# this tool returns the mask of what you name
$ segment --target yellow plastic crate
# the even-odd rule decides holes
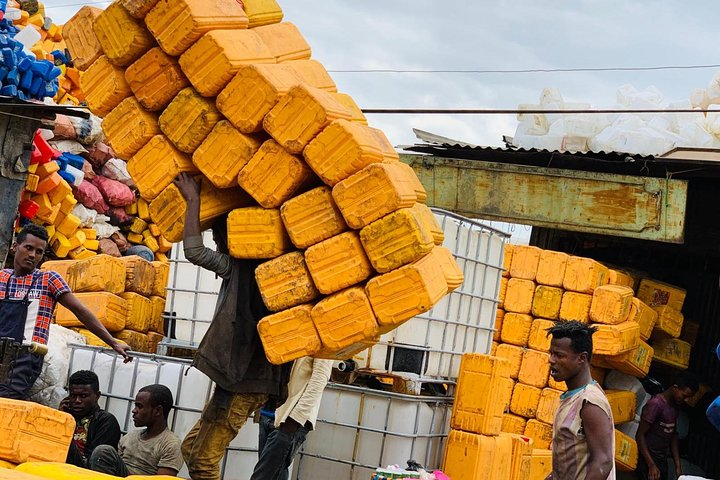
[[[317,289],[324,294],[330,294],[359,283],[369,278],[373,271],[372,267],[364,251],[358,234],[352,230],[338,235],[310,247],[305,252],[306,263]]]
[[[503,304],[503,308],[508,312],[527,314],[531,313],[533,300],[536,286],[534,282],[530,280],[515,278],[509,278]],[[513,258],[517,255],[517,249],[516,251]]]
[[[163,135],[155,135],[128,162],[128,170],[143,198],[148,201],[154,200],[180,173],[185,172],[192,174],[198,173],[197,167],[192,162],[188,156],[181,152]]]
[[[634,438],[628,436],[616,429],[614,432],[615,438],[615,465],[618,470],[628,472],[635,471],[638,461],[638,449],[637,444]]]
[[[627,286],[605,285],[595,289],[589,314],[591,321],[611,325],[618,324],[628,320],[630,313],[633,296],[633,290]]]
[[[263,127],[275,140],[291,153],[298,154],[327,126],[336,119],[351,119],[351,112],[335,98],[321,89],[299,85],[292,88],[287,92],[264,118]],[[316,143],[316,149],[321,145]]]
[[[550,448],[553,436],[553,429],[552,425],[541,422],[535,419],[531,419],[527,422],[524,435],[534,440],[532,444],[538,448],[545,449]]]
[[[152,263],[137,255],[124,256],[119,259],[124,265],[126,270],[125,281],[125,292],[134,292],[144,296],[150,296],[153,292],[155,280],[155,269]]]
[[[102,48],[92,26],[96,18],[102,13],[102,9],[87,5],[80,8],[74,16],[63,25],[63,37],[70,52],[73,61],[73,65],[80,71],[84,71],[103,54]]]
[[[541,422],[552,425],[554,421],[555,415],[560,403],[560,398],[563,392],[563,391],[550,388],[544,388],[541,394],[536,416],[536,419]]]
[[[527,480],[545,480],[552,471],[552,454],[551,450],[547,449],[534,448],[532,452],[531,461],[530,474]]]
[[[589,313],[592,301],[592,295],[566,291],[563,295],[559,316],[560,320],[567,321],[571,321],[573,320],[588,323],[589,319]]]
[[[683,370],[688,369],[691,351],[691,345],[687,342],[674,338],[666,339],[664,338],[653,341],[654,356],[653,359],[658,362],[667,365]]]
[[[168,285],[170,268],[168,263],[157,261],[150,262],[155,270],[154,282],[153,283],[152,295],[164,298],[166,297],[166,290]]]
[[[284,203],[280,209],[282,220],[293,243],[298,248],[306,248],[341,233],[348,228],[339,210],[334,203],[329,187],[323,186],[311,190],[295,197]]]
[[[236,129],[226,120],[220,120],[213,128],[206,138],[194,152],[192,156],[192,161],[211,183],[218,188],[228,188],[238,185],[238,175],[263,145],[261,135],[247,135],[240,132]]]
[[[152,111],[162,111],[182,89],[189,86],[189,82],[182,71],[176,58],[170,56],[158,47],[154,47],[129,66],[125,72],[125,77],[127,82],[138,102],[146,109]]]
[[[275,209],[265,209],[258,207],[247,207],[233,210],[228,217],[228,244],[230,255],[236,258],[257,259],[274,258],[286,253],[292,249],[292,245],[281,220],[279,210]]]
[[[379,336],[379,327],[367,296],[362,287],[351,287],[326,297],[315,305],[311,312],[311,317],[322,343],[322,350],[315,356],[340,360],[351,358],[350,352],[362,351]]]
[[[263,119],[278,102],[291,88],[300,84],[301,80],[291,65],[267,64],[241,65],[233,78],[217,97],[217,106],[221,113],[240,131],[247,134],[262,131]],[[253,95],[245,95],[248,91],[253,91]]]
[[[498,435],[501,430],[504,411],[504,402],[502,398],[500,385],[503,378],[507,378],[509,365],[507,361],[501,358],[478,354],[463,354],[461,362],[456,395],[451,420],[451,428],[486,435]]]
[[[321,342],[311,317],[312,306],[307,304],[288,309],[265,317],[258,323],[258,331],[263,344],[266,356],[271,363],[278,365],[306,356],[312,356],[321,349]]]
[[[636,412],[636,396],[634,392],[617,390],[606,390],[605,394],[611,407],[614,423],[616,425],[631,421],[635,418]]]
[[[152,300],[137,293],[131,292],[121,293],[121,297],[125,300],[127,308],[127,315],[125,329],[141,333],[147,333],[150,327],[150,322],[152,318],[153,310]]]
[[[310,59],[311,55],[311,47],[303,37],[298,28],[293,24],[289,22],[281,22],[252,29],[260,38],[274,58],[277,63],[284,62]]]
[[[266,208],[278,208],[304,186],[310,184],[315,177],[309,166],[299,157],[289,153],[273,139],[264,142],[240,172],[237,179],[238,184],[262,206]]]
[[[93,28],[104,53],[110,62],[120,67],[126,67],[142,56],[146,52],[155,45],[155,39],[145,27],[142,21],[132,17],[126,9],[118,2],[113,2],[94,19]]]
[[[307,145],[303,152],[304,158],[317,175],[327,184],[333,186],[373,163],[383,162],[383,152],[374,134],[369,127],[359,123],[349,121],[349,119],[340,118],[334,120]]]
[[[532,303],[532,316],[548,319],[554,319],[558,318],[560,312],[563,294],[563,290],[561,288],[539,285],[536,288]]]
[[[546,250],[542,250],[540,254],[535,281],[539,284],[555,287],[562,287],[567,263],[569,255],[565,253]]]
[[[628,321],[615,325],[610,325],[596,324],[598,331],[593,334],[593,353],[602,355],[615,356],[630,351],[636,348],[640,342],[639,331],[639,325],[635,322]]]
[[[67,272],[68,284],[74,292],[99,292],[103,291],[115,294],[121,293],[125,290],[126,274],[126,270],[125,265],[121,259],[105,255],[99,255],[94,257],[76,262],[69,266]]]
[[[637,297],[651,307],[658,307],[666,305],[675,310],[681,311],[683,306],[686,295],[686,291],[679,287],[655,280],[645,278],[640,281],[637,293]]]
[[[633,298],[631,305],[630,312],[627,319],[638,323],[640,327],[640,335],[641,339],[646,341],[650,338],[653,329],[657,320],[658,314],[654,309],[637,298]]]
[[[522,383],[539,388],[543,388],[547,386],[550,369],[549,359],[550,357],[548,353],[536,351],[531,349],[527,349],[523,352],[523,356],[519,373],[518,380]]]
[[[274,312],[279,311],[312,301],[320,295],[311,277],[302,252],[291,252],[259,265],[254,272],[261,295],[266,306],[269,310]]]
[[[391,330],[413,317],[428,310],[447,293],[447,283],[442,269],[435,256],[427,255],[419,260],[390,272],[373,278],[367,282],[366,291],[383,333]]]
[[[364,227],[360,232],[360,239],[372,265],[379,273],[385,273],[417,260],[429,253],[434,246],[434,241],[431,233],[420,219],[416,210],[405,208],[392,213]]]
[[[523,435],[527,421],[524,417],[509,413],[503,415],[501,430],[501,432],[514,434]]]
[[[75,421],[70,414],[32,402],[0,398],[0,457],[5,460],[17,464],[30,461],[37,462],[64,462],[67,455],[67,451],[72,439],[75,427]]]
[[[614,369],[626,374],[640,378],[644,378],[649,372],[650,366],[654,356],[654,348],[641,340],[636,348],[628,352],[612,357],[597,356],[602,363],[609,368]],[[595,361],[595,356],[592,360]]]
[[[533,318],[529,315],[511,312],[506,312],[503,319],[503,323],[501,333],[501,338],[502,342],[523,347],[527,346],[528,341],[533,321]]]
[[[199,147],[222,117],[217,109],[213,100],[201,97],[193,88],[189,87],[180,91],[159,117],[159,122],[161,130],[173,143],[180,151],[191,154]]]
[[[512,413],[531,419],[536,416],[542,390],[539,388],[517,382],[514,387],[511,401],[510,410]],[[533,437],[526,433],[527,436]]]
[[[664,306],[653,307],[658,314],[652,333],[653,338],[658,338],[669,337],[676,338],[680,336],[684,319],[683,313],[667,305]]]
[[[183,71],[197,91],[204,97],[215,97],[223,90],[243,64],[253,64],[276,63],[275,58],[255,30],[237,29],[235,30],[213,30],[205,34],[190,47],[180,56],[179,63]]]
[[[181,193],[175,185],[171,184],[162,191],[151,203],[149,209],[153,220],[162,233],[161,241],[169,242],[179,242],[183,237],[186,203]],[[215,219],[233,209],[247,206],[253,203],[251,198],[239,189],[217,189],[204,178],[201,182],[200,195],[200,216],[201,228],[205,229],[209,228]]]
[[[415,184],[410,177],[408,171],[401,167],[399,163],[375,163],[368,166],[335,185],[333,189],[333,197],[347,224],[354,229],[359,229],[384,216],[401,208],[413,207],[417,199]]]
[[[205,34],[210,31],[223,29],[228,30],[248,28],[249,21],[245,12],[239,2],[230,2],[223,0],[160,0],[157,4],[145,17],[145,23],[164,51],[173,56],[179,56]]]
[[[127,316],[127,306],[124,299],[111,293],[105,292],[88,292],[75,294],[83,305],[91,311],[106,328],[109,332],[119,332],[125,328]],[[84,325],[67,309],[63,305],[58,305],[55,314],[55,320],[57,324],[66,327],[83,327]]]
[[[607,284],[608,276],[608,268],[594,260],[587,258],[571,256],[567,262],[564,280],[563,281],[563,287],[567,290],[581,293],[592,294],[597,287]]]
[[[510,277],[514,278],[534,281],[536,277],[541,253],[543,251],[539,248],[534,246],[516,245],[513,250],[512,260],[510,267]]]
[[[554,321],[543,319],[535,319],[532,323],[528,341],[528,348],[542,352],[549,352],[550,348],[551,339],[546,329],[553,327],[555,323]]]
[[[479,435],[457,430],[451,430],[447,441],[442,468],[443,472],[451,478],[466,479],[472,479],[503,480],[509,478],[511,465],[512,451],[512,441],[503,437]]]
[[[132,95],[132,91],[126,81],[123,69],[112,64],[105,55],[101,55],[96,61],[91,64],[81,77],[81,87],[86,97],[86,102],[91,111],[96,115],[102,117],[107,115],[123,100]]]

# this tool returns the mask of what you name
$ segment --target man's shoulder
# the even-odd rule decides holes
[[[170,428],[166,428],[164,432],[159,435],[163,442],[169,445],[181,445],[181,440]]]
[[[104,422],[117,424],[119,427],[119,423],[116,417],[111,413],[107,411],[102,409],[98,409],[94,415],[94,421],[100,421]]]

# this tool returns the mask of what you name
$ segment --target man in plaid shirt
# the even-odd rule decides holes
[[[124,357],[125,362],[130,361],[128,346],[115,340],[94,314],[72,294],[68,285],[57,272],[37,270],[37,266],[44,256],[48,243],[48,233],[43,227],[29,223],[18,235],[13,246],[14,254],[13,268],[0,270],[0,338],[8,337],[23,344],[37,343],[48,344],[49,328],[55,307],[58,302],[69,310],[91,331]],[[25,398],[41,372],[44,357],[30,353],[18,357],[14,362],[9,378],[0,380],[0,397],[20,399]]]

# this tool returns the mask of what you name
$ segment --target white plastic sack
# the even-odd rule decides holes
[[[80,155],[87,154],[88,152],[83,145],[76,141],[72,140],[60,140],[56,141],[51,141],[49,144],[61,152],[66,152],[71,153],[76,155]]]
[[[110,238],[112,235],[120,230],[118,227],[111,225],[105,221],[100,221],[99,218],[101,217],[110,218],[98,214],[98,218],[92,226],[92,228],[96,230],[96,234],[98,239]]]
[[[645,390],[641,382],[635,377],[620,372],[612,369],[607,375],[605,379],[605,389],[615,390],[632,391],[636,396],[636,414],[640,415],[645,404],[651,397]]]
[[[102,168],[102,175],[106,177],[120,182],[130,187],[134,187],[134,183],[132,180],[127,168],[127,163],[123,160],[114,158],[109,160],[108,160]]]
[[[51,324],[48,346],[48,352],[45,356],[42,371],[30,392],[30,400],[57,409],[60,403],[67,395],[65,388],[70,361],[71,350],[67,345],[71,343],[86,344],[85,338],[78,333],[56,324]]]
[[[80,203],[78,203],[73,207],[72,214],[78,217],[81,221],[81,227],[86,228],[91,228],[96,221],[97,211],[86,207]]]

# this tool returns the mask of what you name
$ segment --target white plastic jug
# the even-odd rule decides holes
[[[41,35],[33,26],[28,26],[19,32],[15,35],[14,40],[22,44],[29,51],[35,44],[41,40]]]

